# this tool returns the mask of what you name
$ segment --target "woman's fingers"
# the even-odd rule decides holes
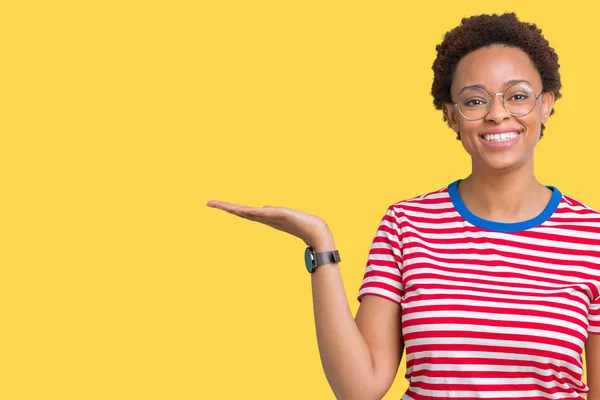
[[[266,216],[264,212],[265,208],[248,207],[248,206],[220,201],[209,201],[206,205],[211,207],[221,209],[235,215],[239,216],[243,218],[260,222],[265,223],[264,218],[262,218]],[[274,208],[270,206],[265,206],[270,210]]]
[[[262,215],[260,211],[262,210],[256,208],[244,206],[240,206],[233,209],[233,213],[244,218],[252,220],[259,220]],[[263,221],[258,221],[261,222]]]
[[[231,203],[223,201],[212,200],[208,202],[207,201],[207,206],[215,208],[224,209],[230,208],[234,206],[240,206],[237,204]]]

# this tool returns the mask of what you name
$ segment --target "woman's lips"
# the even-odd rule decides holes
[[[521,132],[518,132],[518,134],[515,138],[507,140],[501,141],[488,141],[484,139],[484,136],[480,135],[479,138],[480,142],[485,146],[493,148],[504,148],[509,147],[517,143],[519,140],[521,136]]]

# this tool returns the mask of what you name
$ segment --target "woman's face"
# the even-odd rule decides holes
[[[501,101],[501,96],[492,96],[490,112],[481,120],[466,120],[452,103],[444,103],[443,109],[450,125],[455,132],[460,132],[461,141],[466,151],[472,156],[473,168],[486,170],[505,171],[511,170],[532,162],[532,154],[541,134],[541,124],[548,120],[554,101],[554,92],[545,92],[538,99],[533,110],[525,116],[516,117],[507,112]],[[511,81],[527,81],[537,96],[542,90],[541,77],[525,52],[518,48],[496,45],[473,51],[462,58],[456,67],[451,87],[451,98],[454,103],[459,103],[466,92],[465,87],[478,84],[489,94],[504,92],[511,85]],[[512,136],[509,132],[518,132],[518,138],[504,142],[492,139],[505,139]],[[488,135],[501,132],[508,133],[502,138]]]

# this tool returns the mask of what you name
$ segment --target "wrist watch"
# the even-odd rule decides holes
[[[330,263],[339,262],[341,261],[338,250],[322,252],[315,252],[312,246],[308,246],[305,251],[305,264],[307,269],[309,273],[314,273],[314,272],[318,266]]]

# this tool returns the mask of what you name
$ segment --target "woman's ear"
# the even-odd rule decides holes
[[[541,113],[541,120],[542,124],[546,124],[551,114],[555,99],[555,95],[554,92],[544,92],[541,96],[542,102]]]
[[[459,130],[459,126],[458,119],[457,110],[452,103],[442,103],[442,109],[444,120],[448,122],[449,127],[455,131],[458,135]]]

